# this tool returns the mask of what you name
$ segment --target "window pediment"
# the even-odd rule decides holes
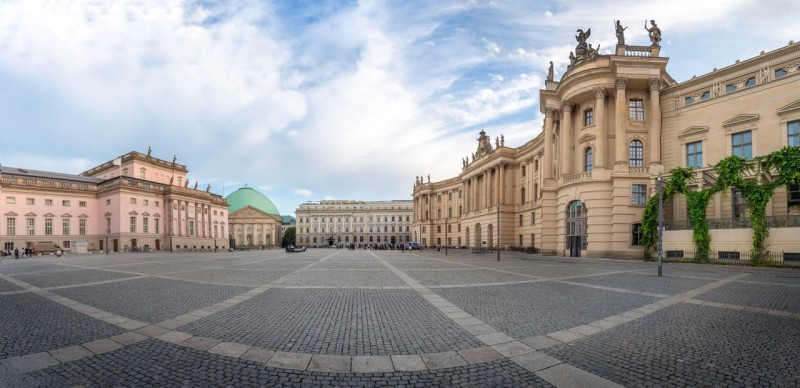
[[[103,215],[106,217],[111,217],[112,215],[112,213],[108,212],[107,212]]]
[[[37,215],[35,213],[31,212],[27,213],[24,215],[27,217],[36,217]]]
[[[695,135],[704,135],[708,132],[709,128],[708,126],[690,126],[683,130],[679,135],[680,138],[683,138]]]
[[[579,138],[579,142],[581,143],[595,140],[596,139],[595,135],[589,134],[585,134]]]
[[[145,212],[141,214],[143,215],[141,216],[149,216],[151,215],[147,212]]]
[[[128,213],[130,214],[128,215],[138,215],[138,212],[134,211],[132,211]]]
[[[67,213],[63,214],[60,216],[63,218],[71,218],[72,216],[71,214]]]
[[[753,123],[760,118],[760,114],[739,114],[723,122],[723,126],[727,128],[738,125],[748,123]]]
[[[88,215],[84,214],[82,214],[77,217],[79,218],[88,218]]]
[[[161,217],[159,213],[156,213],[152,216],[158,218],[160,218]]]
[[[782,116],[789,113],[795,113],[800,112],[800,99],[789,104],[778,109],[777,108],[777,113]]]
[[[49,218],[55,217],[55,215],[51,213],[46,213],[44,216],[44,217]]]
[[[18,215],[12,211],[13,212],[9,212],[5,213],[5,216],[8,217],[15,217]]]

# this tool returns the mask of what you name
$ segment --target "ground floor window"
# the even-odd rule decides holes
[[[632,223],[631,234],[631,246],[641,246],[642,236],[642,224],[640,223],[634,223],[633,225]]]

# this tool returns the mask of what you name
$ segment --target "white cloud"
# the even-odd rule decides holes
[[[305,197],[311,197],[313,194],[314,193],[310,190],[306,189],[295,189],[293,192],[293,194]]]

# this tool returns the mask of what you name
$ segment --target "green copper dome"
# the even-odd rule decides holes
[[[280,216],[280,214],[276,207],[268,197],[250,187],[244,187],[237,190],[226,197],[229,205],[228,212],[230,214],[248,205],[252,207],[272,215]]]

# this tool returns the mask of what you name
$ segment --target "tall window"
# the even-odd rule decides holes
[[[631,206],[646,206],[646,196],[647,184],[632,184],[631,201]]]
[[[686,145],[686,153],[687,167],[692,168],[703,168],[702,141],[697,141]]]
[[[154,222],[155,233],[160,233],[160,219],[156,218],[155,217]]]
[[[131,216],[130,219],[130,232],[135,233],[136,231],[136,218],[135,216]]]
[[[643,121],[644,117],[643,100],[639,99],[630,99],[629,102],[629,113],[630,119],[638,121]]]
[[[794,183],[796,184],[791,184],[787,186],[787,205],[790,211],[800,209],[800,183]]]
[[[641,141],[637,140],[632,140],[629,145],[629,165],[632,167],[639,167],[643,166],[643,145]]]
[[[744,131],[746,132],[737,133],[732,135],[732,154],[740,157],[746,159],[752,159],[752,135],[751,131]]]
[[[437,211],[437,219],[440,220],[442,219],[442,211],[443,210],[439,209]]]
[[[593,109],[588,109],[584,111],[584,126],[588,126],[593,125]]]
[[[798,121],[792,121],[787,124],[788,140],[788,146],[800,146],[800,120]]]
[[[632,223],[631,234],[631,246],[639,246],[641,245],[642,237],[642,224],[640,223],[634,223],[633,225]]]
[[[593,168],[593,149],[591,148],[587,148],[584,152],[584,171],[587,172],[591,172]]]
[[[523,226],[523,215],[519,215],[519,226]]]
[[[82,219],[84,218],[80,219],[79,220],[79,235],[85,235],[86,233],[86,219]]]
[[[16,235],[16,218],[7,218],[7,235],[12,236]]]
[[[70,219],[68,218],[63,218],[62,221],[62,234],[65,235],[70,235]]]
[[[741,192],[737,189],[733,189],[731,199],[732,197],[732,203],[733,217],[736,219],[742,219],[749,218],[748,206]]]
[[[524,204],[525,202],[525,188],[521,188],[521,204]]]
[[[143,233],[148,233],[149,231],[149,218],[145,217],[143,219]]]
[[[26,222],[27,228],[27,234],[30,235],[34,235],[35,233],[35,218],[27,218]]]
[[[106,217],[106,233],[110,233],[111,231],[111,219],[110,217]]]
[[[53,233],[53,219],[51,218],[45,218],[45,235],[52,235]]]
[[[189,234],[190,236],[194,236],[195,234],[195,224],[194,220],[189,220],[188,224],[189,230]]]

